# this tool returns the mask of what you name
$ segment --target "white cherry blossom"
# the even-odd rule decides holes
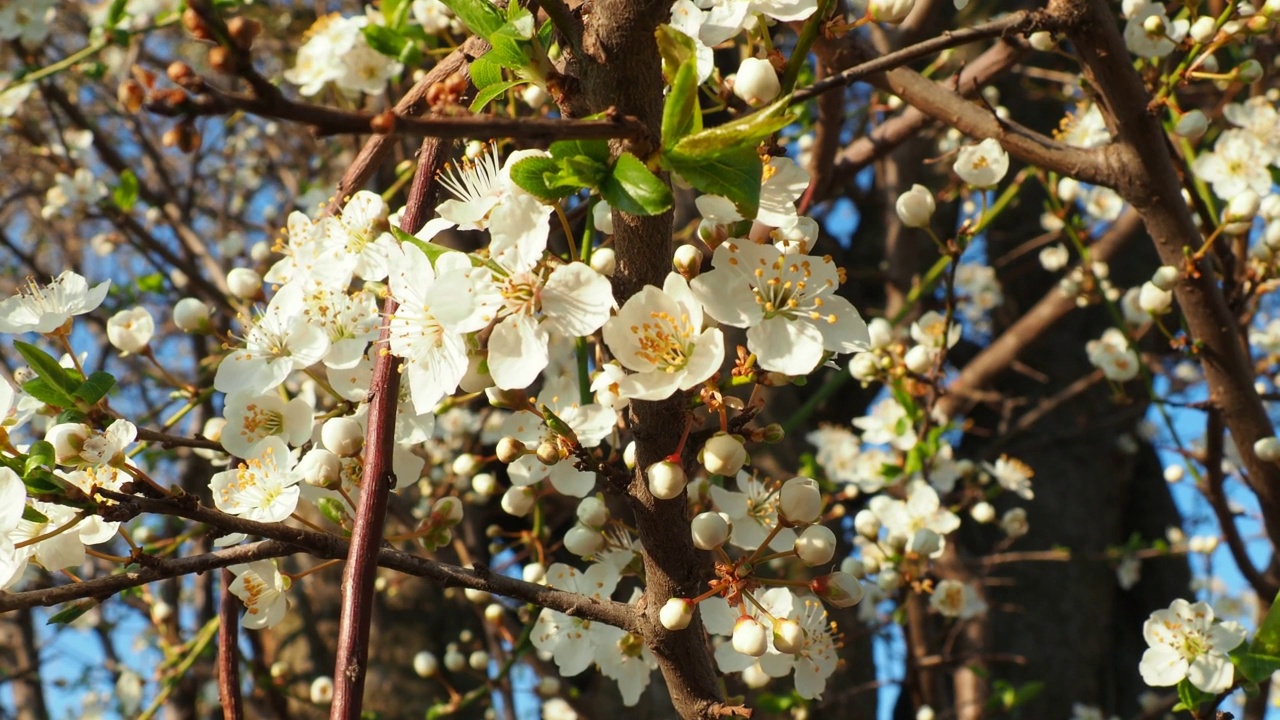
[[[281,287],[246,335],[243,348],[234,351],[222,360],[215,375],[214,387],[221,392],[240,391],[261,394],[280,385],[293,371],[306,368],[321,361],[329,348],[328,338],[323,330],[308,321],[303,311],[303,291],[300,285],[291,283]]]
[[[210,487],[216,507],[224,512],[260,522],[279,522],[290,516],[296,508],[299,499],[301,474],[294,469],[295,459],[283,440],[276,436],[269,436],[254,446],[251,456],[243,460],[236,468],[218,473],[211,478]]]
[[[264,629],[273,627],[283,620],[288,608],[285,592],[291,584],[278,570],[273,560],[260,560],[248,564],[234,565],[229,568],[236,577],[228,589],[246,605],[246,611],[241,624],[248,629]]]
[[[1143,634],[1150,647],[1145,651],[1139,666],[1144,682],[1155,687],[1174,686],[1185,678],[1201,691],[1212,694],[1220,693],[1231,687],[1234,674],[1233,664],[1227,654],[1245,640],[1246,633],[1243,627],[1232,621],[1216,622],[1212,608],[1205,602],[1191,603],[1183,599],[1175,599],[1169,608],[1154,611],[1144,625]]]
[[[101,304],[111,286],[109,280],[90,287],[84,277],[70,270],[65,270],[46,286],[40,286],[32,282],[19,290],[19,295],[0,301],[0,333],[16,334],[30,332],[45,334],[53,332],[63,326],[71,317],[91,312]]]

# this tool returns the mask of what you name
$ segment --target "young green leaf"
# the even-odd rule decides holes
[[[791,96],[785,96],[757,112],[746,115],[714,128],[703,130],[679,140],[674,146],[675,150],[686,156],[710,158],[744,149],[753,149],[763,140],[794,121],[794,116],[786,112]]]
[[[79,399],[91,407],[104,397],[116,385],[116,379],[109,373],[102,371],[96,371],[77,387],[73,394],[74,398]]]
[[[492,101],[503,95],[510,89],[527,83],[523,80],[513,80],[494,83],[485,86],[477,92],[469,108],[473,113],[477,113],[481,111]]]
[[[39,468],[51,469],[56,466],[56,454],[54,446],[47,441],[39,440],[31,444],[27,451],[27,456],[23,468],[23,475],[29,474]]]
[[[452,10],[472,32],[486,39],[504,25],[506,21],[500,10],[490,0],[441,0],[444,4]]]
[[[468,67],[468,74],[476,88],[482,89],[504,81],[502,67],[491,58],[482,56],[473,60]]]
[[[68,370],[60,365],[57,360],[36,346],[20,341],[14,341],[14,346],[31,368],[38,376],[67,395],[72,395],[79,383]]]
[[[599,140],[574,139],[554,142],[549,147],[550,154],[557,160],[570,157],[581,156],[586,157],[604,164],[609,164],[611,156],[607,141]]]
[[[561,185],[556,182],[556,175],[562,168],[555,158],[536,156],[523,159],[513,164],[510,171],[510,177],[515,184],[536,197],[545,201],[553,202],[574,193],[576,188]]]
[[[669,186],[646,167],[644,163],[631,153],[624,153],[619,156],[615,166],[599,187],[602,197],[614,207],[622,211],[636,215],[656,215],[671,208],[673,201]]]
[[[746,218],[754,218],[758,211],[763,167],[758,155],[753,148],[745,148],[710,158],[685,155],[677,150],[666,152],[662,155],[663,164],[666,169],[679,173],[690,185],[705,193],[726,197],[734,203],[739,213]]]
[[[673,81],[664,106],[661,131],[663,148],[669,150],[685,137],[702,130],[702,120],[698,97],[696,58],[692,57],[681,66]]]
[[[37,377],[22,384],[23,391],[32,397],[48,405],[59,408],[75,408],[75,401],[72,396],[53,385],[43,378]]]
[[[692,58],[696,57],[696,44],[692,38],[680,31],[669,25],[664,24],[655,29],[655,34],[658,47],[662,60],[662,71],[664,78],[670,81],[675,77],[681,67]]]
[[[84,614],[98,605],[99,601],[95,599],[86,599],[68,605],[51,616],[47,621],[48,625],[67,624],[73,622]]]
[[[1250,652],[1263,655],[1280,656],[1280,609],[1280,594],[1278,594],[1264,617],[1258,625],[1258,629],[1250,647]]]
[[[374,24],[363,27],[362,32],[368,45],[377,52],[388,57],[399,58],[408,41],[403,35],[388,27]]]
[[[134,206],[138,198],[139,186],[137,177],[132,170],[126,168],[120,173],[119,184],[112,190],[112,200],[116,207],[122,211],[129,212]]]

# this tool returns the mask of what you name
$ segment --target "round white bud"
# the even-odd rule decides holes
[[[923,185],[914,184],[910,190],[900,195],[894,205],[898,216],[906,227],[921,228],[928,227],[936,208],[935,200],[931,191]]]
[[[1053,49],[1056,44],[1056,40],[1051,32],[1047,31],[1039,31],[1033,33],[1028,36],[1028,43],[1034,49],[1043,52],[1047,52]]]
[[[1209,126],[1209,121],[1202,111],[1196,109],[1183,114],[1178,118],[1173,131],[1179,136],[1194,140],[1204,135]]]
[[[720,512],[708,511],[697,514],[691,521],[691,528],[694,546],[699,549],[709,551],[719,548],[727,541],[730,531],[730,527],[724,516]]]
[[[488,653],[482,650],[476,650],[469,655],[468,660],[468,664],[473,670],[480,671],[486,670],[489,664],[490,657]]]
[[[342,466],[341,459],[334,453],[324,448],[314,447],[302,457],[296,469],[306,484],[320,488],[329,488],[336,487],[341,480]]]
[[[498,460],[505,464],[509,464],[515,461],[528,452],[524,443],[514,437],[508,436],[500,439],[496,446],[495,453]]]
[[[741,63],[734,80],[733,93],[751,106],[761,106],[770,102],[781,93],[781,85],[776,71],[768,60],[757,58],[746,58]]]
[[[608,508],[600,498],[595,496],[588,496],[580,501],[576,511],[576,515],[580,523],[586,527],[598,529],[604,526],[609,518]]]
[[[207,327],[211,313],[210,307],[199,299],[188,297],[180,300],[175,304],[173,311],[173,321],[178,328],[186,332],[204,331]]]
[[[1255,455],[1261,460],[1265,462],[1273,462],[1280,461],[1280,440],[1273,436],[1269,436],[1260,439],[1255,442],[1253,447]]]
[[[758,657],[764,655],[768,648],[768,640],[764,628],[759,622],[749,616],[743,615],[736,621],[732,635],[731,643],[734,650],[747,656]]]
[[[970,511],[970,516],[977,522],[985,524],[995,521],[996,513],[994,507],[989,503],[985,501],[980,501],[974,504]]]
[[[332,679],[327,676],[321,676],[314,679],[309,688],[309,699],[313,704],[322,705],[326,705],[332,702],[334,691],[334,684]]]
[[[419,676],[423,678],[428,678],[434,675],[438,672],[439,662],[436,656],[430,651],[424,650],[417,653],[413,659],[413,664],[414,672]]]
[[[692,620],[695,606],[689,599],[673,597],[667,600],[659,613],[659,620],[665,628],[672,631],[684,630]]]
[[[570,552],[580,557],[585,557],[593,555],[604,547],[604,538],[599,530],[586,527],[580,524],[575,524],[566,534],[563,541],[566,549]]]
[[[718,432],[707,440],[699,454],[699,459],[710,475],[733,476],[740,470],[747,460],[747,453],[742,440],[737,436],[722,432]]]
[[[876,22],[891,24],[899,24],[905,20],[915,6],[915,0],[870,0],[867,6],[867,16]]]
[[[451,644],[446,651],[444,658],[444,666],[451,672],[459,672],[466,668],[467,663],[467,659],[455,646]]]
[[[1190,25],[1188,30],[1188,34],[1196,43],[1203,44],[1210,42],[1215,36],[1218,30],[1215,18],[1209,15],[1203,15]]]
[[[885,318],[874,318],[868,323],[869,347],[874,350],[882,349],[888,347],[893,340],[893,327]]]
[[[1167,313],[1172,309],[1173,295],[1171,291],[1161,289],[1152,282],[1145,282],[1139,292],[1138,303],[1140,308],[1151,315],[1162,315]]]
[[[856,513],[854,519],[854,527],[856,532],[867,539],[874,540],[878,537],[881,525],[879,518],[870,509],[863,509]]]
[[[823,525],[815,524],[808,527],[798,535],[794,545],[795,553],[805,565],[812,567],[830,562],[835,553],[837,542],[834,532]]]
[[[532,562],[525,565],[521,571],[521,577],[526,582],[536,584],[541,582],[545,578],[546,570],[543,564],[536,562]]]
[[[261,292],[263,280],[257,272],[248,268],[233,268],[226,274],[226,282],[229,292],[234,296],[241,299],[253,299]]]
[[[646,475],[649,490],[655,498],[663,500],[670,500],[679,496],[687,484],[687,477],[682,467],[674,462],[666,460],[651,464],[646,471]]]
[[[324,447],[340,457],[350,457],[359,453],[363,445],[364,439],[364,432],[358,421],[350,417],[342,416],[327,419],[321,429],[321,441]]]
[[[797,525],[806,525],[815,521],[821,515],[823,503],[820,489],[816,481],[808,477],[798,476],[785,482],[779,492],[778,511],[780,516],[790,523]]]
[[[513,486],[506,490],[500,502],[502,509],[509,514],[518,517],[523,517],[532,509],[535,499],[534,490],[530,487]]]
[[[773,627],[773,645],[780,653],[795,654],[804,648],[805,632],[797,621],[788,618],[775,623]]]
[[[603,276],[612,278],[616,271],[617,263],[615,251],[611,248],[597,248],[593,250],[589,259],[590,267]]]
[[[691,244],[682,244],[675,251],[673,258],[673,270],[688,280],[695,278],[700,274],[704,256],[701,250]]]

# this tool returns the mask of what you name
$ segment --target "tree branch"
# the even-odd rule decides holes
[[[229,587],[234,579],[232,572],[224,567],[220,574],[221,578],[217,656],[217,682],[224,720],[243,720],[243,699],[240,691],[239,670],[238,630],[239,626],[239,604]]]

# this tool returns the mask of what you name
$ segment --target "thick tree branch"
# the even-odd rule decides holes
[[[1112,187],[1140,213],[1163,263],[1184,269],[1174,291],[1191,335],[1201,346],[1200,358],[1210,392],[1238,449],[1249,484],[1257,496],[1268,536],[1280,542],[1280,466],[1260,460],[1253,451],[1254,441],[1274,435],[1272,424],[1253,385],[1254,371],[1234,317],[1223,296],[1212,264],[1207,258],[1191,264],[1187,255],[1197,250],[1202,238],[1181,195],[1178,175],[1157,116],[1148,111],[1150,96],[1130,61],[1130,55],[1116,23],[1113,10],[1103,0],[1053,0],[1048,10],[1060,18],[1079,54],[1091,85],[1096,89],[1115,138],[1113,161],[1102,183]]]
[[[240,689],[238,637],[239,621],[239,604],[229,588],[234,579],[232,572],[224,567],[220,573],[221,579],[219,610],[219,621],[217,651],[217,682],[224,720],[240,720],[244,717],[243,700]]]

